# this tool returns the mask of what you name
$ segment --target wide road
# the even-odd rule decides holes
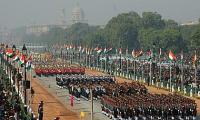
[[[35,93],[35,94],[32,105],[31,105],[33,112],[34,110],[35,115],[37,115],[37,111],[39,103],[42,99],[44,102],[44,119],[42,120],[52,120],[56,117],[59,116],[61,120],[79,120],[79,118],[77,114],[68,109],[55,98],[52,94],[53,93],[49,93],[44,86],[40,86],[42,85],[38,82],[40,82],[37,78],[33,78],[32,83],[31,82],[33,89],[34,87]]]
[[[52,120],[55,116],[59,116],[62,120],[80,120],[80,119],[79,115],[82,110],[85,114],[85,118],[81,120],[89,120],[90,118],[90,102],[83,99],[80,100],[82,101],[75,101],[75,103],[74,107],[69,106],[69,101],[67,98],[69,95],[66,89],[61,89],[56,86],[55,77],[42,77],[40,78],[34,78],[32,81],[32,85],[36,93],[34,99],[32,106],[32,108],[35,114],[37,114],[37,108],[40,101],[43,100],[44,102],[44,120]],[[94,116],[95,120],[109,120],[109,118],[102,114],[101,115],[100,105],[99,101],[94,101],[95,105],[94,106]],[[149,92],[152,93],[163,94],[167,94],[171,92],[162,89],[158,89],[154,87],[148,86],[146,86]],[[86,70],[86,74],[91,75],[106,75],[106,74],[95,70],[87,69]],[[116,77],[117,82],[131,82],[133,81],[124,78]],[[200,99],[190,98],[195,100],[198,106],[198,108],[200,107]],[[198,114],[199,116],[200,114],[200,109],[198,109],[197,108]]]

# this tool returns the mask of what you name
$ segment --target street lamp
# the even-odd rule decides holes
[[[26,83],[26,66],[25,62],[26,63],[27,49],[24,43],[22,50],[22,55],[23,55],[25,59],[24,62],[24,80],[23,84],[24,90],[24,103],[27,104],[27,96],[26,93],[27,95],[26,90],[26,86],[27,88]]]
[[[12,78],[13,81],[13,85],[15,85],[15,74],[16,74],[16,69],[15,69],[15,66],[12,66],[12,63],[10,62],[10,78]],[[16,53],[16,46],[14,45],[12,47],[13,54],[15,56]],[[13,69],[13,75],[14,77],[13,78],[11,74]],[[14,79],[13,79],[14,78]],[[11,80],[11,79],[10,80]]]

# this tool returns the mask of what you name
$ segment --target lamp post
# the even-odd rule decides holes
[[[13,74],[14,76],[15,68],[14,70],[15,66],[13,68],[11,61],[10,63],[10,81],[12,77],[12,71],[13,69]],[[14,44],[12,47],[13,54],[15,57],[16,51],[16,46]],[[13,80],[13,86],[15,84],[15,80]]]
[[[24,90],[24,103],[27,104],[27,97],[26,99],[27,95],[25,94],[27,94],[26,91],[26,86],[27,88],[26,84],[26,80],[27,82],[26,77],[26,66],[25,62],[26,63],[27,49],[24,43],[22,50],[22,55],[23,55],[25,59],[24,62],[24,82],[23,86]]]
[[[8,56],[6,54],[6,65],[7,63],[6,67],[7,75],[8,73]],[[8,45],[6,45],[6,52],[8,49]]]

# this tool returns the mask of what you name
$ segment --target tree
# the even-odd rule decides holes
[[[143,27],[146,28],[155,28],[160,29],[164,27],[164,25],[165,25],[163,20],[162,19],[161,15],[155,12],[143,12],[142,15],[142,19]]]
[[[191,41],[191,48],[196,49],[199,51],[200,49],[200,26],[193,34],[192,32]]]

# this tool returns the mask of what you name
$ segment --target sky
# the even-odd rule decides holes
[[[66,17],[65,19],[68,24],[70,23],[72,9],[78,4],[84,10],[85,16],[89,24],[96,25],[105,25],[112,17],[117,15],[117,14],[125,12],[134,11],[140,14],[145,11],[157,12],[162,15],[164,19],[173,19],[179,23],[184,23],[190,21],[197,21],[200,16],[200,0],[0,0],[0,26],[5,26],[8,28],[13,28],[33,24],[53,24],[60,23],[61,17],[61,11],[63,8],[65,9]]]

